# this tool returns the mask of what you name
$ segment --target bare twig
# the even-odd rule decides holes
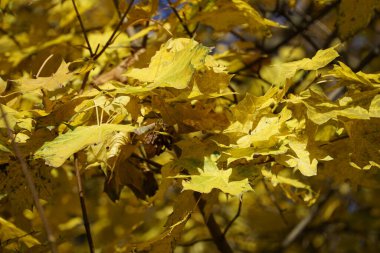
[[[276,45],[269,49],[265,50],[263,50],[266,55],[267,55],[271,54],[275,52],[281,47],[286,44],[295,37],[300,34],[307,30],[313,23],[325,16],[338,5],[340,1],[336,1],[329,5],[328,5],[323,9],[319,11],[319,14],[309,20],[306,21],[302,26],[297,28],[298,29],[292,32],[289,32],[289,35],[283,40]],[[257,58],[251,62],[247,64],[246,64],[241,68],[231,73],[232,74],[236,74],[240,72],[241,71],[246,70],[250,68],[263,59],[261,58]]]
[[[77,180],[78,192],[80,200],[81,207],[83,220],[86,232],[87,241],[89,246],[90,253],[94,253],[94,246],[88,216],[86,206],[82,184],[81,177],[79,169],[78,160],[76,156],[75,157],[74,166],[75,168]]]
[[[199,199],[198,206],[203,217],[205,223],[211,235],[215,245],[221,253],[233,253],[233,251],[231,247],[228,243],[226,239],[224,234],[222,232],[220,227],[217,223],[212,213],[208,216],[210,217],[206,217],[205,209],[206,203],[203,199],[200,198],[201,194],[197,192],[194,192],[194,195],[195,199]]]
[[[119,8],[119,0],[113,0],[113,3],[116,10],[119,18],[121,19],[122,15]]]
[[[86,31],[84,27],[84,25],[79,12],[75,2],[75,0],[72,0],[72,3],[76,13],[77,18],[80,24],[82,31],[84,37],[89,51],[90,52],[90,56],[93,57],[94,55],[94,54],[91,47],[90,43],[88,39]]]
[[[361,70],[366,66],[371,63],[372,60],[379,56],[380,52],[380,46],[377,46],[371,50],[360,62],[356,67],[352,68],[354,72],[357,72]]]
[[[184,21],[181,17],[176,9],[173,5],[171,1],[172,0],[167,0],[168,3],[170,7],[176,16],[177,18],[189,37],[192,38],[193,36],[193,32],[191,32],[187,25],[186,25]]]
[[[223,234],[225,237],[227,233],[232,226],[233,224],[237,219],[240,215],[242,206],[242,199],[240,199],[239,202],[239,204],[237,212],[233,218],[231,220],[224,230],[223,233]]]
[[[205,242],[211,242],[214,240],[211,238],[204,238],[206,239],[201,239],[195,240],[185,243],[178,244],[178,246],[183,247],[190,247],[198,243]]]
[[[302,219],[290,232],[283,241],[281,245],[284,248],[288,247],[292,242],[294,242],[297,238],[313,220],[326,202],[327,202],[334,192],[331,188],[329,192],[324,195],[319,202],[319,203],[311,207],[309,214]]]
[[[143,37],[141,47],[144,48],[146,48],[148,40],[148,34],[147,34]],[[148,21],[150,20],[146,21],[145,28],[149,27],[150,22]]]
[[[289,225],[287,220],[285,216],[284,215],[284,211],[278,204],[276,200],[274,195],[273,194],[269,189],[267,184],[266,183],[264,179],[262,181],[265,188],[271,200],[271,201],[276,208],[280,216],[285,224],[286,225],[288,226]]]
[[[126,11],[125,11],[123,15],[119,21],[119,22],[115,28],[113,32],[108,40],[99,53],[94,56],[94,60],[98,59],[105,51],[113,42],[114,39],[117,33],[124,21],[127,15],[131,9],[133,5],[134,1],[135,0],[131,0],[131,1],[128,6]]]
[[[34,203],[40,218],[46,232],[48,241],[50,245],[51,253],[57,253],[56,240],[54,236],[43,208],[39,200],[38,192],[35,186],[33,178],[30,172],[27,164],[23,158],[20,150],[17,144],[13,139],[13,134],[6,114],[2,104],[0,104],[0,109],[2,116],[4,122],[7,129],[8,136],[12,141],[12,147],[15,154],[21,166],[22,171],[26,179],[26,182],[31,192],[33,199]]]

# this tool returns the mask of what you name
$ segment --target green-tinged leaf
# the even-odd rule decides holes
[[[36,238],[24,231],[19,228],[12,223],[0,217],[0,240],[2,243],[9,242],[9,245],[5,244],[4,249],[13,250],[17,251],[20,247],[19,242],[20,244],[20,242],[24,244],[29,248],[36,245],[40,245],[41,244]]]
[[[44,159],[49,166],[58,167],[62,165],[70,156],[79,151],[92,144],[98,143],[102,143],[106,141],[116,132],[132,132],[135,128],[129,125],[103,124],[102,125],[88,126],[80,126],[71,131],[64,134],[60,135],[52,141],[45,143],[42,147],[38,149],[34,156],[36,158],[40,158]]]
[[[161,46],[161,48],[152,58],[148,68],[140,69],[133,69],[126,74],[127,76],[138,80],[144,83],[148,83],[148,87],[170,87],[178,89],[183,89],[188,86],[195,70],[203,67],[205,59],[210,50],[209,48],[205,47],[193,40],[189,39],[185,39],[173,39]]]
[[[242,193],[253,189],[249,186],[248,178],[238,181],[230,181],[229,179],[232,173],[232,168],[226,170],[222,170],[218,168],[215,162],[209,157],[205,157],[204,162],[203,169],[198,169],[200,175],[182,176],[176,176],[179,177],[188,177],[191,179],[188,181],[183,181],[183,189],[195,191],[203,193],[210,193],[213,188],[218,189],[226,193],[233,195],[238,195]]]

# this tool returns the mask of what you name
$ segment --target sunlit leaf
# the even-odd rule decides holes
[[[192,77],[195,70],[201,68],[204,64],[204,60],[210,49],[199,44],[193,40],[189,39],[173,39],[161,46],[161,49],[152,58],[148,68],[140,69],[133,69],[126,74],[127,76],[138,80],[144,83],[148,83],[149,87],[172,87],[178,89],[183,89],[187,87]]]
[[[229,179],[232,173],[232,169],[222,170],[218,168],[215,162],[210,157],[204,157],[204,165],[203,169],[198,169],[200,175],[195,175],[189,176],[190,180],[188,181],[183,181],[183,190],[191,190],[203,193],[210,193],[213,188],[218,189],[226,193],[233,195],[238,195],[244,192],[248,191],[252,189],[248,182],[248,178],[238,181],[230,181]],[[182,177],[188,177],[187,175]]]
[[[70,156],[79,151],[92,144],[105,142],[111,136],[119,131],[122,132],[132,132],[135,128],[131,126],[127,125],[103,124],[102,125],[88,126],[80,126],[71,131],[64,134],[60,135],[52,141],[45,143],[42,147],[38,149],[34,156],[36,158],[40,158],[44,159],[49,166],[58,167],[62,165]]]

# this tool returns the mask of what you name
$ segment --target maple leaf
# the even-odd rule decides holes
[[[276,64],[269,66],[265,70],[265,78],[275,84],[281,86],[285,85],[287,79],[290,79],[294,77],[297,71],[302,70],[317,70],[324,67],[332,61],[339,56],[338,52],[335,50],[336,46],[322,50],[318,50],[316,54],[311,58],[305,58],[300,60],[284,63]]]
[[[367,26],[371,19],[374,13],[375,8],[378,1],[374,0],[346,0],[340,2],[338,10],[338,19],[337,24],[339,37],[343,40],[345,40],[355,34],[363,28]]]
[[[199,175],[183,176],[175,176],[178,178],[184,178],[189,177],[191,180],[182,182],[183,190],[190,190],[199,192],[204,193],[210,193],[213,188],[218,189],[226,193],[233,195],[238,195],[242,193],[253,189],[249,186],[248,178],[238,181],[230,181],[229,179],[232,173],[232,168],[225,170],[220,170],[212,159],[211,157],[205,157],[204,162],[203,169],[198,168]]]
[[[65,87],[69,81],[73,78],[74,74],[68,70],[69,65],[63,60],[56,72],[49,77],[39,77],[35,79],[22,79],[16,80],[16,90],[21,91],[19,92],[25,93],[30,92],[35,90],[44,89],[49,91],[53,91]]]
[[[106,142],[113,133],[118,131],[123,132],[131,132],[136,128],[129,125],[103,124],[102,125],[88,126],[80,126],[71,131],[61,135],[49,142],[45,142],[45,144],[37,150],[34,156],[36,159],[40,158],[44,159],[49,166],[60,167],[70,156],[79,151],[92,144]]]
[[[328,76],[329,75],[333,76],[338,79],[336,80],[343,85],[350,86],[352,86],[352,84],[360,84],[361,86],[374,87],[380,87],[380,75],[378,74],[368,74],[360,71],[356,73],[352,70],[346,65],[342,62],[338,62],[338,64],[334,65],[334,68],[328,72]]]
[[[266,35],[270,35],[270,31],[268,27],[285,27],[273,21],[262,17],[257,10],[256,10],[249,4],[245,1],[241,0],[221,0],[219,1],[211,1],[204,11],[198,14],[192,21],[195,22],[201,22],[210,26],[211,26],[218,31],[228,31],[232,29],[237,26],[246,25],[251,31],[256,32],[262,32]]]
[[[148,87],[154,88],[159,87],[170,87],[178,89],[183,89],[188,86],[195,70],[204,66],[205,58],[210,50],[209,48],[205,47],[193,40],[180,38],[182,39],[172,39],[162,45],[160,49],[152,58],[148,68],[140,69],[133,69],[125,74],[127,76],[133,78],[145,83],[148,83]]]
[[[7,245],[8,244],[4,244],[4,249],[13,250],[17,251],[20,250],[17,242],[21,242],[27,246],[29,248],[36,245],[40,245],[41,243],[35,238],[32,235],[28,234],[24,231],[19,228],[12,223],[0,217],[0,239],[2,242],[6,242],[11,241],[11,243]]]

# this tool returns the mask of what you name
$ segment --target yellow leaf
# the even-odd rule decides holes
[[[337,20],[338,33],[341,39],[345,40],[350,37],[354,35],[363,28],[367,26],[371,19],[374,13],[374,10],[376,6],[376,0],[345,0],[340,2],[338,10],[338,22]]]
[[[279,175],[274,174],[270,171],[263,169],[262,168],[261,172],[263,176],[271,180],[271,183],[275,186],[278,184],[285,184],[293,186],[293,187],[306,189],[310,191],[312,191],[311,190],[310,186],[303,183],[295,179],[293,179]]]
[[[199,192],[204,193],[210,193],[213,188],[218,189],[226,193],[233,195],[238,195],[246,191],[252,190],[251,186],[249,185],[248,178],[238,181],[230,181],[229,179],[232,173],[232,168],[226,170],[222,170],[218,168],[215,162],[211,157],[205,157],[204,162],[203,169],[198,169],[200,175],[182,176],[176,176],[176,178],[185,178],[189,177],[191,179],[188,181],[182,181],[184,191],[185,190],[190,190]]]
[[[296,156],[297,157],[293,157],[286,162],[292,167],[299,170],[303,175],[308,176],[313,176],[317,174],[317,166],[318,162],[315,158],[313,159],[310,158],[310,154],[307,150],[307,142],[305,141],[299,141],[295,139],[291,139],[289,143],[289,147],[295,152]]]
[[[20,79],[16,81],[16,90],[21,91],[19,92],[25,93],[30,92],[35,90],[44,89],[49,91],[53,91],[65,87],[69,81],[73,78],[74,74],[70,72],[68,68],[69,64],[63,61],[59,67],[56,72],[49,77],[39,77],[35,79]]]
[[[285,63],[278,64],[270,66],[269,72],[273,72],[271,80],[274,84],[281,86],[285,85],[287,79],[293,78],[298,70],[317,70],[324,67],[340,55],[338,53],[335,49],[337,47],[332,47],[322,50],[318,50],[314,57],[310,58],[306,58],[296,61]]]
[[[243,25],[253,32],[260,32],[266,35],[270,35],[269,27],[284,27],[279,24],[275,22],[268,19],[264,18],[249,4],[243,0],[221,0],[217,1],[210,1],[209,5],[191,21],[196,22],[200,22],[208,25],[213,27],[217,31],[231,31],[234,27]]]
[[[42,244],[38,241],[38,240],[29,234],[17,227],[12,223],[0,217],[0,241],[3,243],[7,241],[12,241],[7,245],[3,247],[6,249],[19,249],[19,245],[13,245],[17,242],[21,242],[25,244],[29,249],[33,246]]]
[[[187,87],[193,76],[194,71],[203,67],[205,59],[210,49],[201,45],[193,40],[181,38],[183,39],[172,39],[163,45],[162,45],[160,49],[152,58],[148,68],[140,69],[133,69],[126,74],[127,76],[138,80],[144,83],[149,83],[148,87],[170,87],[178,89],[183,89]]]

